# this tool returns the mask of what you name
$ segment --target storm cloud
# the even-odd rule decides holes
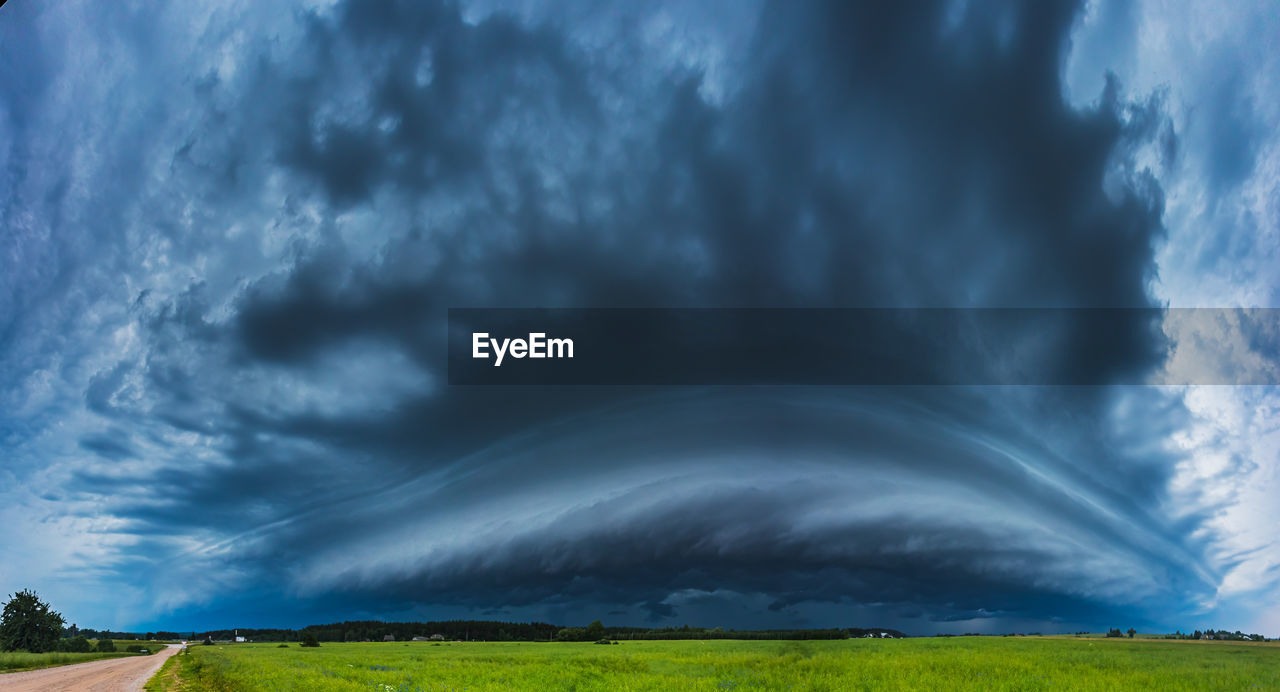
[[[475,615],[497,611],[516,617],[747,626],[892,625],[918,634],[1041,622],[1044,630],[1125,622],[1184,628],[1213,604],[1231,567],[1205,529],[1216,508],[1177,493],[1192,450],[1176,441],[1194,423],[1180,390],[1134,387],[459,387],[446,384],[446,311],[452,307],[1162,307],[1158,256],[1167,241],[1165,174],[1184,150],[1166,89],[1137,93],[1107,72],[1087,99],[1066,82],[1076,33],[1094,10],[1063,2],[788,3],[521,8],[410,2],[339,2],[321,7],[172,7],[156,15],[102,7],[4,8],[2,55],[26,76],[4,82],[5,240],[0,375],[11,413],[0,417],[0,441],[9,459],[6,521],[23,511],[69,548],[47,571],[19,544],[0,581],[7,588],[40,576],[70,593],[84,569],[131,594],[115,612],[84,599],[77,610],[108,625],[303,625],[308,617]],[[1247,157],[1267,130],[1234,127],[1252,111],[1223,109],[1207,127],[1234,131],[1203,177],[1209,189],[1242,184],[1258,166]],[[1166,368],[1166,335],[1135,329],[1112,337],[1132,343],[1130,370]],[[1072,365],[1089,333],[1025,334]]]

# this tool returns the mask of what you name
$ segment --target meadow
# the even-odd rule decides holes
[[[497,690],[916,690],[1239,690],[1280,689],[1280,644],[1232,642],[1006,637],[960,637],[893,640],[857,639],[826,641],[636,641],[607,646],[584,643],[334,643],[315,648],[261,644],[195,646],[171,659],[147,688],[155,692],[215,692],[307,690],[317,692],[449,692]]]

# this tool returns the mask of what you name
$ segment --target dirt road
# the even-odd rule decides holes
[[[178,652],[180,647],[172,645],[150,656],[135,656],[97,661],[16,673],[0,674],[0,690],[7,692],[140,692],[146,682],[170,656]]]

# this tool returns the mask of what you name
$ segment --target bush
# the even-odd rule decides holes
[[[109,639],[100,639],[95,646],[95,651],[101,653],[111,653],[117,651],[113,641]]]
[[[314,634],[310,633],[303,634],[301,641],[300,646],[305,647],[319,647],[320,645]]]
[[[92,651],[92,645],[86,637],[82,636],[61,640],[59,649],[63,651],[77,653],[87,653]]]
[[[606,638],[602,638],[594,642],[595,644],[600,645],[610,645],[611,641]]]
[[[278,645],[277,648],[288,648],[289,645],[286,643],[282,643]]]

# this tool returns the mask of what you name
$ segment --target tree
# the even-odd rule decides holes
[[[55,650],[65,622],[61,614],[51,610],[48,604],[41,601],[34,591],[24,590],[13,595],[3,608],[3,613],[0,617],[0,650],[11,651],[22,649],[32,653],[41,653]]]
[[[300,646],[305,647],[319,647],[320,645],[315,635],[311,632],[307,632],[302,636]]]
[[[604,627],[601,621],[597,620],[591,623],[586,629],[586,639],[588,640],[595,641],[604,638]]]
[[[587,640],[586,629],[579,627],[567,627],[559,629],[555,636],[556,641],[563,641],[574,642]]]
[[[83,636],[77,636],[64,640],[61,648],[65,651],[79,653],[87,653],[92,650],[92,646],[87,638]]]
[[[1134,638],[1136,631],[1135,629],[1131,627],[1127,630],[1126,634],[1128,635],[1128,638]]]
[[[113,641],[109,639],[99,639],[94,650],[101,653],[111,653],[117,651]]]

